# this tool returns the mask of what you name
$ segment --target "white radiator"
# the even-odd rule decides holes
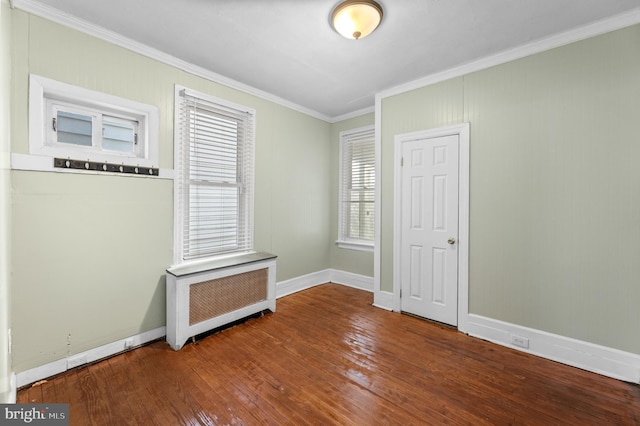
[[[265,310],[276,311],[275,286],[276,256],[266,253],[249,254],[185,266],[178,266],[167,269],[166,279],[167,317],[167,341],[174,350],[179,350],[189,338]]]

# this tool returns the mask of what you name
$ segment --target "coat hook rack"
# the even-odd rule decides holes
[[[97,162],[58,158],[54,158],[54,167],[59,168],[74,169],[92,171],[139,175],[154,176],[159,176],[159,169],[151,167],[130,166],[126,165],[102,162]]]

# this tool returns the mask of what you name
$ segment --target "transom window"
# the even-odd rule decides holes
[[[60,82],[36,75],[30,75],[29,109],[29,154],[86,161],[105,162],[134,166],[158,167],[158,140],[159,112],[157,107]]]

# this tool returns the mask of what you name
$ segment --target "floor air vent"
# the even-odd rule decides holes
[[[265,253],[256,253],[199,264],[175,267],[167,269],[167,341],[173,349],[179,350],[189,338],[251,315],[268,309],[275,313],[275,256]]]

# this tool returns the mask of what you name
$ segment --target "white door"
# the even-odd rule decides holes
[[[410,313],[451,325],[457,325],[458,288],[458,254],[457,245],[458,223],[458,203],[459,135],[451,135],[402,142],[401,198],[401,243],[400,247],[401,281],[401,310]]]

